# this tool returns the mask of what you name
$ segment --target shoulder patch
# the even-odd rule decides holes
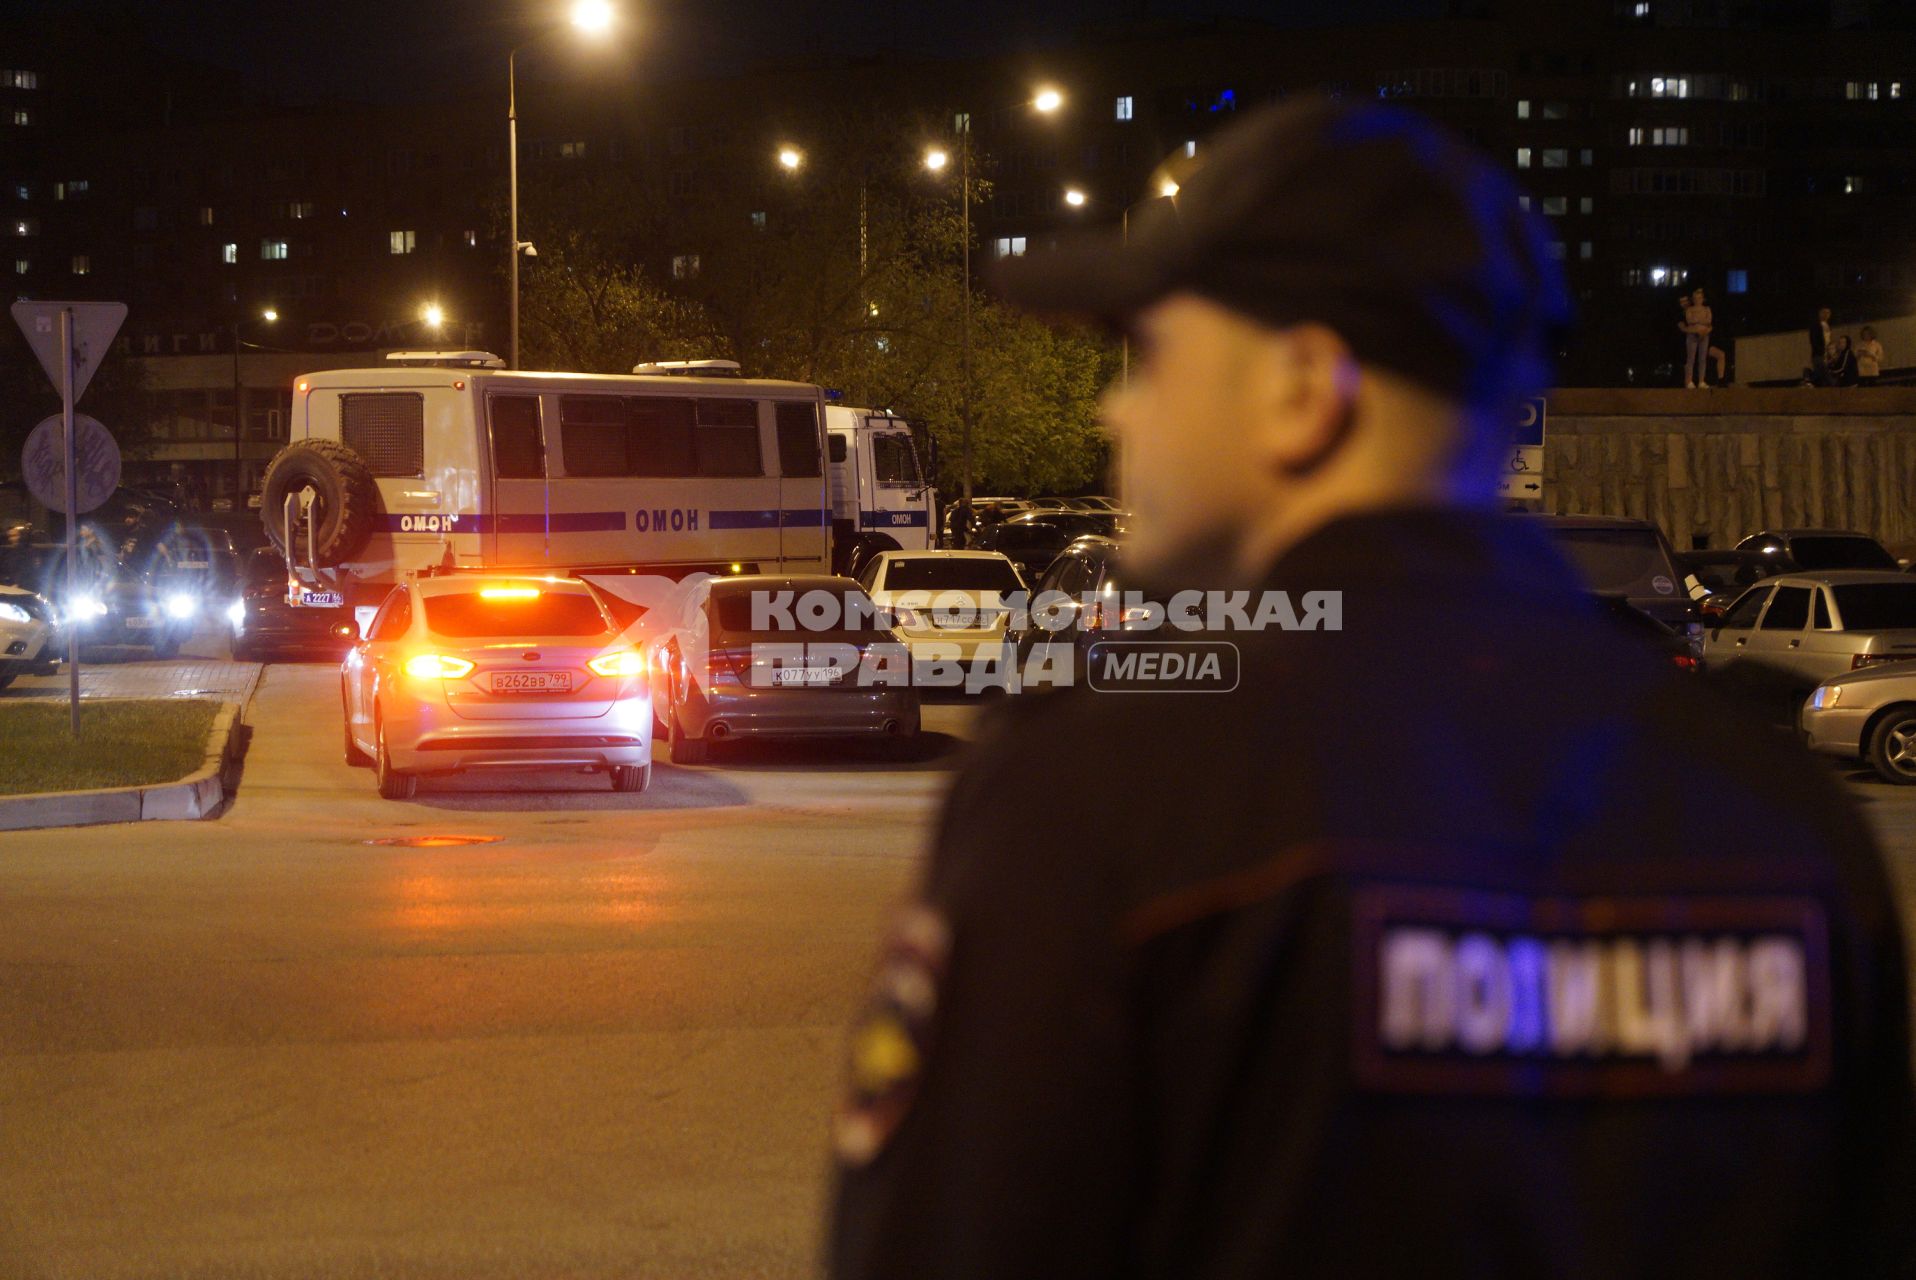
[[[1757,896],[1533,897],[1397,885],[1369,885],[1354,895],[1354,1066],[1359,1085],[1376,1091],[1425,1094],[1596,1097],[1692,1096],[1812,1092],[1826,1086],[1831,1074],[1832,998],[1824,911],[1814,898]]]
[[[842,1166],[863,1167],[877,1157],[908,1113],[931,1045],[933,1024],[950,947],[950,931],[943,914],[922,903],[914,903],[898,911],[881,952],[872,992],[852,1031],[849,1048],[846,1092],[833,1119],[833,1147]]]

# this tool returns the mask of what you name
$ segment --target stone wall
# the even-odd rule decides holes
[[[1548,396],[1543,509],[1559,513],[1624,515],[1655,520],[1678,546],[1726,547],[1764,527],[1832,527],[1867,531],[1892,546],[1916,542],[1916,389],[1725,389],[1707,391],[1563,389]]]

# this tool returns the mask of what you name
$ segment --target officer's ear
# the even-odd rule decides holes
[[[1300,476],[1316,469],[1332,456],[1346,439],[1352,422],[1359,381],[1357,361],[1340,335],[1321,325],[1307,324],[1267,334],[1253,368],[1252,388],[1265,457],[1286,476]]]

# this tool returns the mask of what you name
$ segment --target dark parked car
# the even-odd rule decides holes
[[[314,661],[339,661],[352,648],[358,637],[351,613],[343,608],[297,607],[287,603],[287,577],[284,559],[271,547],[262,547],[249,554],[242,592],[229,614],[232,655],[238,661],[280,661],[291,658]]]
[[[1015,563],[1027,582],[1037,582],[1060,552],[1077,539],[1088,536],[1111,538],[1121,532],[1117,514],[1050,509],[1018,514],[984,530],[975,543],[976,549],[1001,552]]]
[[[1038,670],[1030,664],[1034,656],[1060,673],[1069,672],[1074,683],[1082,679],[1090,646],[1114,632],[1161,625],[1164,601],[1138,594],[1125,573],[1121,543],[1108,537],[1084,536],[1073,541],[1052,562],[1031,592],[1032,611],[1027,615],[1025,627],[1009,636],[1020,674]],[[1069,597],[1070,603],[1056,605],[1062,612],[1053,628],[1042,625],[1037,617],[1048,595]]]
[[[1672,555],[1687,594],[1698,603],[1701,612],[1706,619],[1720,616],[1742,591],[1764,578],[1783,571],[1773,560],[1755,551],[1723,550],[1677,551]]]
[[[1771,572],[1818,572],[1828,570],[1870,570],[1897,571],[1902,567],[1893,555],[1874,538],[1856,531],[1828,529],[1784,529],[1760,531],[1739,542],[1736,549],[1760,554],[1776,566]]]
[[[1597,593],[1622,595],[1632,605],[1683,634],[1693,644],[1701,646],[1700,608],[1680,589],[1681,576],[1666,538],[1653,522],[1622,517],[1515,514],[1507,518],[1532,521],[1543,528],[1580,573],[1587,588]]]
[[[1700,670],[1700,662],[1688,637],[1631,604],[1625,595],[1614,593],[1595,593],[1592,598],[1604,616],[1649,646],[1679,669],[1694,674]]]

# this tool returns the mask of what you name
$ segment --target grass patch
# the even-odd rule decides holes
[[[221,704],[201,699],[82,701],[81,734],[77,742],[70,733],[69,706],[64,699],[56,702],[12,702],[0,706],[0,795],[159,784],[176,781],[197,770],[204,761],[208,736]]]

